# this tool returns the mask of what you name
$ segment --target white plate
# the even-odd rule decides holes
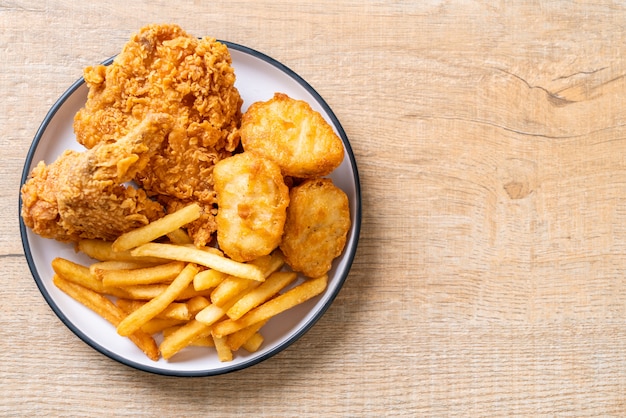
[[[236,352],[232,362],[223,363],[218,360],[213,350],[202,348],[187,348],[169,360],[150,361],[130,340],[119,336],[113,326],[57,289],[52,282],[51,261],[56,257],[62,257],[86,264],[93,261],[81,254],[76,254],[72,246],[39,237],[26,228],[20,216],[20,226],[24,251],[33,276],[44,298],[63,323],[87,344],[110,358],[137,369],[164,375],[193,376],[217,375],[241,369],[258,363],[283,350],[305,333],[322,315],[334,300],[348,275],[356,250],[360,230],[361,210],[360,188],[356,162],[346,135],[337,118],[319,94],[304,80],[282,64],[267,56],[244,46],[222,41],[229,47],[236,76],[236,85],[244,101],[243,112],[252,102],[269,100],[275,92],[282,92],[294,98],[306,101],[330,123],[342,140],[346,151],[344,161],[330,176],[336,185],[344,190],[349,197],[352,225],[344,252],[334,263],[329,276],[329,286],[323,294],[272,319],[262,330],[265,341],[257,352],[251,354],[242,349]],[[85,104],[88,90],[82,77],[62,95],[46,116],[33,141],[24,166],[22,185],[38,161],[52,162],[66,149],[83,150],[82,146],[76,142],[72,127],[74,115]]]

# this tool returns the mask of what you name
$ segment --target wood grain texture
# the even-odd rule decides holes
[[[0,1],[0,150],[0,227],[0,268],[3,273],[0,354],[0,415],[267,416],[626,416],[626,245],[626,7],[617,3],[560,1],[506,2],[472,1],[318,1],[167,2],[162,0],[81,4],[65,0],[40,2]],[[208,35],[249,46],[276,58],[305,78],[330,104],[350,138],[360,171],[364,209],[360,244],[352,272],[333,306],[314,328],[286,351],[248,370],[211,378],[185,379],[156,376],[121,366],[85,345],[61,324],[41,297],[27,267],[19,237],[17,197],[24,158],[40,122],[59,95],[89,66],[116,53],[133,31],[150,22],[175,22],[197,36]]]

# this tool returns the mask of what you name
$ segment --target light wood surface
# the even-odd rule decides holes
[[[613,2],[369,1],[131,1],[95,2],[14,0],[0,2],[0,227],[0,270],[3,277],[0,293],[0,414],[6,416],[338,416],[626,416],[626,75],[626,6]],[[328,101],[349,136],[360,171],[364,209],[360,244],[350,277],[330,310],[306,335],[282,353],[250,369],[217,377],[175,378],[140,372],[114,362],[84,344],[62,325],[39,293],[23,255],[18,225],[18,193],[23,165],[31,141],[50,106],[82,73],[82,69],[117,53],[131,33],[152,22],[175,22],[194,35],[215,37],[249,46],[276,58],[301,75]]]

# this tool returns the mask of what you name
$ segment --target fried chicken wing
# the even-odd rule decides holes
[[[75,115],[74,128],[79,142],[89,148],[101,142],[112,142],[123,136],[147,114],[152,112],[167,113],[174,117],[175,124],[167,139],[151,158],[148,168],[137,173],[135,180],[147,193],[163,203],[171,210],[195,201],[204,207],[204,215],[189,228],[197,245],[207,244],[216,228],[214,219],[216,199],[213,183],[213,167],[215,163],[231,155],[239,144],[239,130],[242,100],[235,86],[235,76],[229,51],[226,46],[212,38],[199,39],[188,34],[176,25],[152,25],[145,27],[131,37],[111,65],[85,68],[84,78],[89,88],[88,99],[84,107]]]
[[[340,165],[344,157],[343,144],[332,128],[319,113],[313,110],[307,102],[293,99],[282,93],[276,93],[270,101],[253,103],[243,116],[240,130],[242,146],[247,151],[252,151],[272,159],[278,163],[284,175],[299,178],[315,178],[327,175]]]
[[[284,254],[286,263],[294,270],[301,272],[308,277],[315,278],[327,273],[331,268],[331,263],[343,250],[351,224],[348,198],[344,192],[333,184],[331,180],[327,178],[307,180],[290,190],[290,202],[287,212],[287,217],[280,247]]]
[[[163,216],[163,206],[147,197],[145,191],[122,184],[133,179],[138,172],[144,169],[172,129],[174,118],[165,114],[149,114],[143,121],[115,143],[101,143],[84,152],[67,150],[55,161],[49,165],[39,162],[22,188],[22,216],[26,225],[39,235],[65,242],[78,240],[82,238],[112,240],[121,234]]]
[[[220,249],[231,258],[238,261],[248,261],[270,253],[279,245],[286,217],[286,209],[289,202],[289,191],[284,182],[279,166],[273,161],[249,152],[244,152],[223,160],[216,164],[214,174],[219,209],[216,217],[217,225],[217,239]]]

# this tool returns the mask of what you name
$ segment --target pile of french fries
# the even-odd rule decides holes
[[[232,361],[234,352],[241,348],[253,353],[261,347],[263,338],[259,330],[274,316],[322,293],[327,287],[328,275],[312,279],[307,279],[292,287],[299,277],[295,272],[283,268],[284,261],[279,249],[271,254],[246,263],[237,262],[226,257],[215,247],[194,247],[183,226],[199,218],[201,209],[197,204],[192,204],[153,222],[122,235],[112,243],[94,240],[82,240],[77,245],[77,249],[97,261],[87,267],[62,258],[53,259],[52,266],[54,273],[53,282],[61,290],[114,325],[119,335],[130,338],[151,360],[168,359],[188,346],[205,346],[214,348],[220,361]]]

